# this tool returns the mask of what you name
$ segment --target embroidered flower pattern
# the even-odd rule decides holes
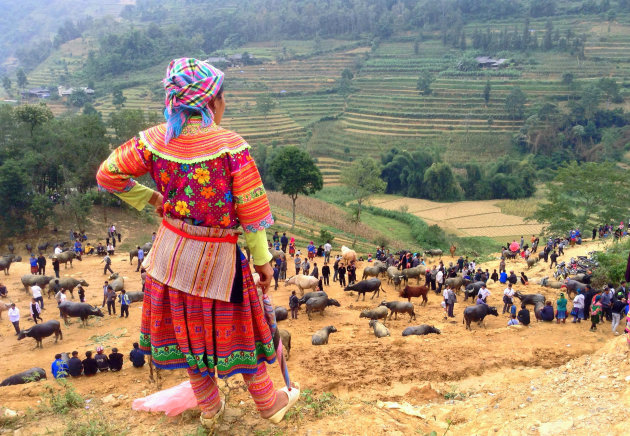
[[[208,199],[211,197],[216,195],[216,189],[210,186],[204,186],[201,190],[200,194],[205,198]]]
[[[158,156],[152,153],[154,162],[151,166],[151,174],[157,185],[158,189],[164,196],[164,216],[174,218],[190,218],[194,224],[210,227],[233,228],[239,224],[236,209],[237,203],[245,212],[249,203],[265,193],[261,185],[252,186],[250,191],[233,194],[235,181],[232,176],[242,171],[248,171],[244,167],[252,160],[247,151],[231,154],[227,153],[208,161],[193,163],[177,163]],[[267,227],[273,222],[268,210],[261,219],[244,225],[246,231],[256,231]],[[254,212],[247,212],[248,217],[257,214]]]
[[[185,216],[189,215],[190,213],[187,202],[183,201],[177,201],[175,208],[175,211],[179,214]]]
[[[197,181],[200,185],[204,185],[208,183],[210,179],[210,172],[205,168],[195,168],[195,173],[192,177],[197,180]]]

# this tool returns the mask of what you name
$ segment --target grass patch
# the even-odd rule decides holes
[[[351,192],[349,192],[349,188],[345,186],[326,186],[321,190],[312,195],[315,198],[339,205],[344,206],[355,199]]]
[[[77,393],[71,383],[63,379],[57,379],[56,382],[63,388],[57,392],[54,387],[49,384],[45,385],[47,392],[43,395],[48,401],[48,405],[53,412],[57,414],[68,414],[73,409],[84,407],[85,402],[81,395]]]
[[[345,409],[343,402],[331,393],[325,392],[318,396],[311,389],[304,389],[300,395],[300,399],[294,408],[287,412],[287,420],[297,420],[299,421],[308,416],[316,418],[321,418],[325,416],[332,416],[341,415]]]
[[[128,433],[127,429],[122,429],[118,426],[114,424],[114,421],[99,414],[96,416],[91,416],[87,418],[79,420],[69,420],[66,428],[63,434],[65,436],[113,436],[124,435]]]

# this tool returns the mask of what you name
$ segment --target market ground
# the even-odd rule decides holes
[[[220,383],[228,397],[228,411],[220,434],[425,434],[435,429],[441,435],[450,425],[449,434],[549,434],[570,431],[574,434],[591,434],[595,427],[600,434],[622,434],[630,391],[626,378],[630,373],[625,337],[614,337],[607,322],[595,333],[589,332],[586,324],[535,323],[529,327],[507,327],[507,316],[488,317],[486,329],[475,325],[467,332],[462,323],[463,295],[459,297],[453,321],[444,321],[439,296],[431,293],[426,308],[414,301],[417,320],[412,322],[405,316],[386,322],[392,337],[375,339],[366,319],[358,319],[361,309],[376,307],[381,300],[399,300],[396,290],[384,281],[385,294],[361,302],[334,283],[325,290],[342,304],[308,320],[303,310],[298,319],[279,322],[293,336],[289,368],[291,377],[313,393],[299,402],[298,412],[276,427],[258,417],[250,397],[242,388],[240,376],[230,381],[231,389]],[[127,361],[121,372],[98,374],[94,377],[73,379],[71,383],[87,403],[65,415],[49,413],[39,404],[46,403],[46,391],[61,389],[51,380],[19,386],[0,388],[1,406],[19,412],[17,419],[0,421],[8,434],[61,434],[91,425],[129,434],[202,434],[194,411],[175,418],[131,410],[131,400],[159,390],[148,378],[148,368],[134,369]],[[115,346],[126,355],[138,338],[141,304],[133,303],[128,320],[115,316],[91,319],[86,329],[76,320],[63,329],[64,338],[55,345],[53,337],[45,339],[43,350],[35,349],[35,342],[29,338],[18,342],[5,312],[0,323],[0,343],[5,358],[0,361],[0,379],[34,366],[49,369],[55,353],[93,350],[100,344],[109,352]],[[88,256],[61,273],[88,280],[87,301],[100,306],[104,278],[100,258]],[[22,289],[20,277],[29,271],[26,262],[12,265],[10,276],[1,278],[9,288],[9,299],[17,304],[23,316],[23,328],[33,324],[27,320],[29,297]],[[124,274],[127,291],[140,290],[140,277],[124,252],[113,256],[113,269]],[[554,301],[558,291],[532,284],[548,273],[547,264],[540,263],[527,272],[531,285],[515,287],[525,293],[541,292]],[[404,327],[420,324],[435,325],[443,334],[420,337],[401,337]],[[327,346],[312,347],[310,335],[327,324],[337,327]],[[185,370],[164,372],[163,388],[185,381]],[[275,304],[287,306],[292,287],[281,286],[271,294]],[[603,247],[598,241],[567,250],[563,259]],[[502,286],[492,284],[490,302],[501,308]],[[43,319],[59,319],[53,300],[48,300]],[[522,260],[508,261],[508,268],[518,273],[527,267]],[[269,370],[278,386],[283,382],[277,364]],[[497,259],[481,266],[491,270],[499,265]],[[123,238],[129,231],[122,223]]]

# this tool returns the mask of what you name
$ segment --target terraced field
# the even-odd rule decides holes
[[[486,160],[513,151],[510,139],[524,121],[510,119],[505,110],[505,98],[514,86],[520,87],[528,97],[527,106],[533,107],[546,101],[563,104],[572,90],[561,83],[562,73],[571,72],[578,80],[597,80],[602,77],[614,77],[622,85],[622,93],[628,93],[626,84],[630,82],[630,15],[620,14],[615,23],[609,23],[602,17],[554,17],[553,25],[563,37],[569,29],[576,34],[588,34],[583,61],[567,53],[541,52],[515,55],[516,63],[507,70],[498,71],[458,72],[455,67],[463,51],[444,46],[437,35],[427,34],[414,52],[414,34],[402,34],[373,48],[360,41],[322,40],[316,48],[314,41],[284,41],[251,43],[239,49],[265,60],[262,65],[227,68],[226,73],[228,108],[223,122],[226,126],[239,132],[252,144],[302,145],[317,159],[327,184],[339,184],[339,171],[354,158],[365,155],[376,157],[393,146],[441,154],[442,159],[455,165],[465,162],[472,156],[479,160]],[[83,58],[94,42],[79,39],[67,43],[29,76],[30,83],[37,86],[58,83],[67,75],[82,68]],[[155,91],[164,66],[158,66],[128,75],[120,81],[145,81],[148,85],[125,88],[126,108],[137,108],[157,113],[161,110],[161,98]],[[511,31],[516,27],[513,20],[467,24],[468,46],[472,45],[471,37],[475,30]],[[417,79],[422,69],[434,73],[431,96],[420,95],[416,88]],[[353,70],[352,90],[346,95],[332,92],[345,68]],[[256,97],[262,93],[270,93],[276,101],[275,107],[265,116],[256,110]],[[114,109],[109,94],[96,99],[95,106],[107,118]],[[546,19],[536,19],[529,24],[533,34],[542,38]],[[491,85],[490,101],[485,103],[482,92],[488,79]],[[55,113],[63,112],[64,105],[55,105]],[[292,56],[308,56],[303,60],[291,59]],[[323,54],[311,55],[315,49],[323,50]]]
[[[371,205],[390,210],[400,210],[405,206],[408,212],[421,218],[431,225],[435,224],[458,235],[465,236],[483,236],[495,238],[512,239],[520,238],[521,235],[539,234],[543,225],[526,222],[522,217],[504,214],[496,204],[497,200],[479,201],[468,201],[449,203],[440,203],[427,200],[389,196],[380,196],[371,200]]]

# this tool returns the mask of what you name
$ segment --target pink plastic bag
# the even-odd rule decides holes
[[[196,408],[197,402],[189,380],[185,382],[165,390],[160,391],[143,398],[135,399],[132,404],[132,410],[155,412],[163,412],[168,416],[175,416],[180,414],[186,410]]]

